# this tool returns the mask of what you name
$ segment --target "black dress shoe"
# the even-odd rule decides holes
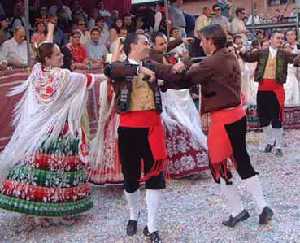
[[[278,148],[276,148],[275,152],[275,156],[279,158],[282,157],[283,157],[283,153],[282,149]]]
[[[262,212],[259,216],[259,224],[268,224],[268,222],[272,220],[273,213],[272,209],[268,207],[264,207],[263,211]]]
[[[144,236],[149,237],[150,237],[150,233],[147,226],[145,226],[145,229],[144,227],[143,232]]]
[[[223,225],[233,228],[236,224],[249,218],[250,216],[249,212],[247,210],[243,210],[243,211],[238,214],[238,215],[234,217],[231,214],[228,220],[222,222],[223,224]]]
[[[156,231],[150,234],[150,242],[153,243],[162,243],[161,239],[160,238],[159,233],[160,232]]]
[[[271,153],[273,148],[273,145],[269,144],[267,144],[264,150],[264,153]]]
[[[127,234],[128,236],[132,236],[136,234],[137,232],[137,220],[129,220],[127,226]]]

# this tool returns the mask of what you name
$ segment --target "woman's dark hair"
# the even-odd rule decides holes
[[[37,61],[44,65],[46,64],[46,58],[50,58],[53,53],[54,48],[55,44],[54,43],[46,42],[44,43],[42,43],[37,49],[37,58],[36,56]]]
[[[37,32],[38,26],[40,24],[44,25],[45,29],[45,31],[43,32],[46,36],[48,32],[46,23],[45,22],[37,21],[36,20],[35,27]]]
[[[203,37],[207,39],[211,39],[213,42],[217,50],[222,48],[226,47],[227,43],[227,37],[225,32],[221,25],[217,24],[211,24],[213,25],[209,25],[203,28],[200,32]]]
[[[118,27],[119,26],[113,25],[110,27],[110,31],[111,29],[115,29],[118,35],[119,33],[120,35],[120,28]]]

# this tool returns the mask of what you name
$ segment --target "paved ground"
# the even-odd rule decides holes
[[[286,132],[286,141],[289,147],[284,148],[285,154],[284,158],[278,160],[272,155],[265,155],[256,151],[259,134],[249,134],[249,148],[252,156],[253,162],[260,174],[265,194],[276,213],[272,225],[264,227],[258,227],[258,214],[255,210],[255,206],[248,195],[244,193],[245,206],[250,212],[252,217],[234,229],[223,227],[220,223],[227,214],[223,201],[219,197],[219,188],[211,179],[171,181],[164,195],[161,212],[161,234],[165,243],[172,243],[229,242],[236,243],[243,242],[259,243],[300,242],[300,130]],[[111,187],[107,188],[94,188],[95,206],[77,225],[45,228],[30,228],[25,217],[21,215],[0,211],[0,242],[65,242],[82,242],[117,243],[130,242],[135,243],[146,242],[142,235],[142,229],[145,224],[146,214],[145,210],[142,212],[138,235],[133,238],[126,238],[125,233],[125,226],[127,218],[126,204],[120,188]],[[241,185],[240,189],[245,192]]]

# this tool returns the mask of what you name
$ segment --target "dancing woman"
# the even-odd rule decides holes
[[[87,75],[71,72],[66,69],[62,69],[63,57],[58,46],[51,42],[44,42],[38,47],[37,54],[38,63],[34,65],[31,73],[26,82],[12,91],[11,95],[24,93],[20,101],[15,108],[14,120],[13,124],[15,129],[10,141],[0,156],[0,182],[2,186],[0,196],[0,207],[4,209],[41,217],[39,218],[42,223],[49,222],[49,217],[57,217],[61,219],[67,216],[79,214],[91,208],[93,204],[90,195],[90,187],[87,181],[87,174],[85,170],[87,163],[87,143],[84,131],[80,125],[80,118],[85,105],[87,89],[91,87],[96,80],[103,80],[105,75]],[[49,24],[49,33],[53,36],[53,25]]]

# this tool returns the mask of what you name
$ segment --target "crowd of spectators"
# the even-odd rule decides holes
[[[96,5],[88,12],[82,8],[79,0],[70,1],[56,0],[49,5],[35,6],[35,9],[30,11],[30,22],[28,26],[30,38],[26,39],[24,5],[24,0],[16,0],[12,16],[7,16],[0,2],[0,69],[7,66],[24,67],[33,62],[36,48],[42,42],[46,40],[47,32],[47,22],[51,22],[55,25],[54,42],[60,46],[66,57],[72,60],[65,60],[68,68],[97,68],[102,66],[109,53],[113,53],[118,43],[120,38],[126,37],[129,32],[146,33],[150,35],[159,32],[170,35],[170,40],[176,40],[189,36],[195,37],[194,43],[199,43],[199,30],[209,24],[219,24],[223,26],[231,39],[237,36],[242,40],[244,45],[251,45],[250,40],[256,40],[260,46],[266,45],[269,36],[267,31],[258,30],[254,33],[249,32],[246,27],[249,23],[261,24],[263,20],[254,10],[252,17],[244,8],[237,7],[233,9],[229,1],[219,0],[211,8],[203,6],[202,13],[196,18],[182,11],[183,0],[170,0],[169,13],[169,20],[166,19],[166,10],[163,4],[158,4],[150,6],[144,6],[137,8],[133,7],[130,13],[122,15],[116,10],[110,11],[106,10],[102,0],[97,1]],[[283,21],[284,16],[280,11],[276,11],[273,21],[278,22]],[[183,53],[184,48],[178,47],[176,52]],[[200,53],[193,45],[189,49],[194,49],[195,53]],[[26,45],[28,40],[31,45]]]

